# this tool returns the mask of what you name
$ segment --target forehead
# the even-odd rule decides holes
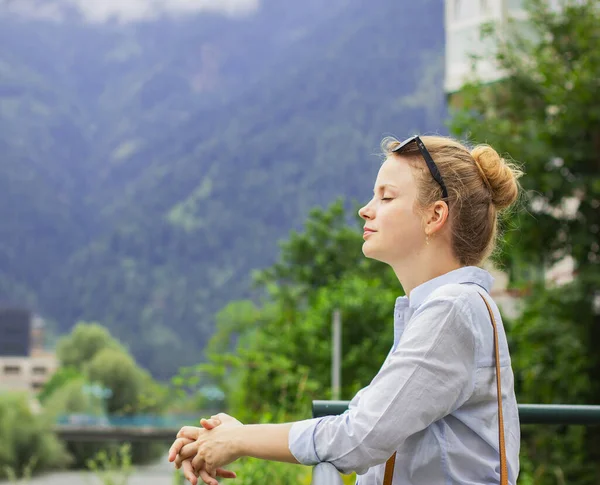
[[[375,185],[376,187],[389,184],[394,185],[400,188],[405,188],[414,185],[413,175],[412,170],[408,162],[405,158],[392,155],[387,158],[379,169]]]

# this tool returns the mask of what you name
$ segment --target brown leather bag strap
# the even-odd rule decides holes
[[[494,338],[495,363],[496,367],[497,396],[498,404],[498,416],[499,438],[500,466],[500,481],[501,485],[508,485],[508,473],[506,455],[504,428],[503,412],[501,390],[500,360],[499,351],[498,334],[496,321],[492,310],[486,298],[480,293],[479,293],[487,308],[491,318],[493,328]]]
[[[396,457],[396,453],[395,453],[387,460],[385,469],[384,480],[383,484],[386,485],[392,485],[393,475]]]
[[[500,363],[498,337],[497,324],[492,309],[484,296],[479,293],[487,308],[491,319],[494,337],[494,345],[496,372],[498,411],[499,442],[500,462],[500,481],[501,485],[508,485],[508,474],[506,456],[504,428],[503,412],[501,390]],[[383,485],[392,485],[396,454],[395,452],[386,463]]]

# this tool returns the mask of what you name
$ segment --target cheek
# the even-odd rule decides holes
[[[386,216],[386,231],[390,237],[399,245],[405,248],[414,244],[421,238],[424,238],[424,235],[420,219],[416,216],[412,210],[403,208],[389,212]]]

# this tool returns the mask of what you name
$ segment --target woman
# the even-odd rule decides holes
[[[384,140],[386,159],[379,170],[372,200],[358,212],[365,221],[363,255],[391,265],[407,295],[397,299],[394,312],[394,341],[391,351],[373,381],[353,398],[346,414],[284,424],[244,425],[224,414],[202,421],[203,428],[183,427],[171,449],[169,459],[184,467],[184,475],[195,485],[199,477],[209,485],[217,485],[216,476],[235,477],[222,467],[243,456],[311,465],[327,460],[343,473],[357,472],[359,485],[382,484],[387,463],[395,485],[489,484],[516,483],[519,467],[520,430],[509,351],[499,312],[489,295],[493,280],[488,272],[478,267],[491,253],[495,243],[498,212],[511,206],[518,198],[520,172],[502,159],[493,148],[482,144],[471,151],[456,141],[443,137],[413,137],[401,143],[393,139]],[[504,446],[499,446],[500,428],[504,431]],[[500,369],[500,380],[497,384],[496,354]],[[500,463],[500,450],[505,449],[506,458]],[[498,403],[498,383],[501,389],[502,405]],[[494,334],[492,314],[498,331]]]

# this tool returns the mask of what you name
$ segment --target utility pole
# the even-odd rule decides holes
[[[339,308],[333,311],[332,332],[332,400],[340,400],[341,378],[341,314]]]

